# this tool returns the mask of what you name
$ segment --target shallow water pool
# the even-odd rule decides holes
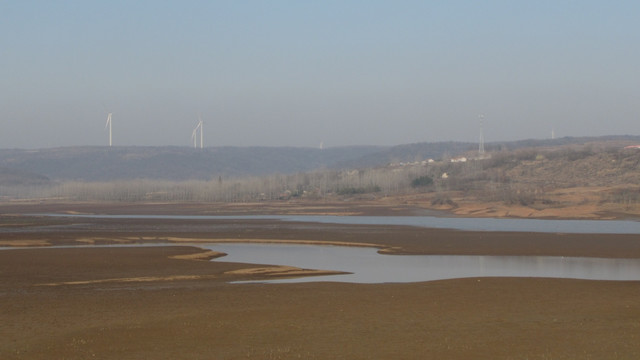
[[[281,279],[268,281],[273,283],[330,281],[356,283],[394,283],[415,282],[474,277],[539,277],[621,281],[628,280],[640,280],[640,259],[617,259],[570,257],[530,256],[468,256],[446,255],[379,255],[376,248],[306,245],[296,245],[236,243],[222,244],[201,244],[197,246],[229,254],[212,261],[218,261],[273,265],[285,265],[308,269],[341,271],[351,273],[343,275],[314,276],[291,279]]]

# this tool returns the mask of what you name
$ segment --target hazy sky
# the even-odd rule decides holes
[[[544,1],[377,1],[371,0],[271,1],[62,1],[0,0],[0,148],[36,148],[79,145],[107,145],[109,136],[105,126],[107,112],[113,112],[113,145],[188,145],[200,112],[205,126],[205,146],[250,145],[317,147],[321,141],[327,146],[372,144],[389,145],[428,141],[478,141],[480,113],[485,115],[485,141],[549,138],[553,127],[557,136],[640,134],[640,1]]]

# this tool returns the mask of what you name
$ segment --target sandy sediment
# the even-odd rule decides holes
[[[210,260],[228,255],[222,252],[218,252],[211,250],[200,252],[197,253],[178,255],[171,256],[169,257],[175,259],[190,260],[209,261]]]
[[[48,283],[36,284],[34,286],[50,286],[73,285],[88,285],[97,284],[120,283],[152,282],[169,281],[192,280],[199,280],[214,279],[218,277],[215,275],[172,275],[170,276],[164,276],[160,277],[156,276],[144,277],[115,278],[94,280],[72,281]]]
[[[32,247],[49,246],[53,245],[51,243],[45,240],[25,239],[19,240],[0,240],[0,246],[15,247]]]
[[[289,266],[271,266],[267,267],[264,267],[241,269],[225,272],[225,274],[234,275],[256,275],[272,277],[294,277],[307,276],[330,275],[348,274],[347,273],[338,271],[305,269]]]
[[[312,245],[346,246],[365,247],[373,247],[378,248],[384,245],[370,243],[320,240],[285,239],[248,238],[213,238],[209,239],[197,238],[183,238],[170,237],[162,239],[167,241],[181,243],[250,243],[273,244],[289,244]]]

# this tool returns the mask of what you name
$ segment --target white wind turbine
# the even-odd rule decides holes
[[[203,121],[199,115],[198,117],[199,121],[198,122],[192,133],[192,141],[193,139],[194,148],[197,148],[197,136],[199,130],[200,138],[200,147],[202,150],[203,146]]]
[[[197,148],[197,131],[198,131],[200,127],[200,123],[199,122],[193,130],[191,138],[193,142],[193,147],[196,148]]]
[[[108,126],[109,130],[109,145],[111,148],[112,144],[112,113],[108,113],[105,128],[105,130]]]

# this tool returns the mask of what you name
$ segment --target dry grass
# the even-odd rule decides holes
[[[226,255],[225,253],[213,251],[212,249],[208,251],[200,252],[201,253],[188,254],[171,256],[170,258],[177,259],[185,260],[208,261],[212,259],[222,257]]]
[[[159,241],[166,241],[180,243],[250,243],[273,244],[289,244],[312,245],[346,246],[353,247],[367,247],[380,248],[381,245],[372,243],[354,242],[330,241],[308,240],[295,240],[273,239],[249,238],[213,238],[209,239],[197,238],[162,237],[152,238],[150,237],[137,237],[130,240]]]
[[[241,275],[245,276],[250,275],[257,275],[273,277],[293,277],[306,276],[329,275],[345,274],[345,272],[324,270],[305,269],[289,266],[271,266],[269,267],[263,267],[242,269],[225,272],[225,274],[234,275]]]
[[[49,242],[45,240],[0,240],[0,246],[19,247],[29,247],[48,246],[53,245]]]
[[[170,276],[160,276],[138,277],[116,278],[92,280],[74,281],[60,282],[36,284],[36,286],[51,286],[74,285],[89,285],[96,284],[119,283],[128,283],[149,282],[172,281],[197,280],[216,279],[217,275],[174,275]]]

